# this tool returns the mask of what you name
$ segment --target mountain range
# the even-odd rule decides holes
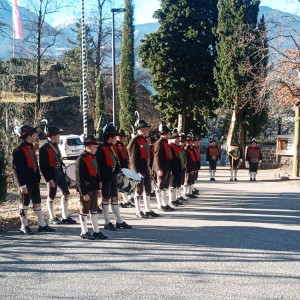
[[[33,30],[33,25],[36,21],[37,17],[34,13],[23,7],[19,7],[23,32],[24,40],[15,40],[15,45],[13,48],[12,18],[12,9],[10,4],[3,0],[0,0],[0,10],[1,14],[0,23],[0,60],[7,60],[13,57],[34,57],[35,45],[35,33]],[[77,32],[75,30],[78,19],[74,16],[66,16],[66,18],[55,21],[52,27],[50,24],[45,23],[43,30],[42,44],[42,48],[46,49],[50,44],[54,44],[47,52],[48,58],[59,58],[66,51],[74,47],[68,40],[76,41]],[[300,32],[300,20],[290,14],[279,11],[266,6],[260,6],[259,18],[264,15],[267,25],[269,37],[273,37],[279,32],[288,35],[294,32]],[[139,47],[141,39],[147,34],[154,32],[158,29],[159,23],[147,23],[141,24],[135,26],[135,49]],[[277,39],[275,43],[279,43],[282,49],[295,48],[295,46],[290,40],[284,39]],[[103,46],[110,52],[111,46],[111,36],[109,35],[103,40]],[[120,48],[121,39],[116,39],[116,49],[117,55]],[[136,56],[137,67],[139,64],[139,58]],[[287,19],[290,23],[290,26],[286,26]]]

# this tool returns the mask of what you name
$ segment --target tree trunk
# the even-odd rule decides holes
[[[300,139],[300,130],[299,126],[300,108],[300,104],[299,102],[296,106],[295,111],[295,123],[294,142],[294,146],[293,173],[292,175],[295,177],[299,177],[299,149],[300,143],[299,145]]]
[[[178,117],[178,131],[180,132],[184,132],[185,128],[185,122],[186,116],[181,114],[179,114]]]

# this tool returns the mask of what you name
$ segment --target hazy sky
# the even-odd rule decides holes
[[[160,5],[160,0],[134,0],[135,8],[135,23],[138,24],[150,22],[154,22],[156,21],[152,18],[154,11],[158,9]],[[261,0],[261,5],[268,6],[272,8],[287,12],[300,14],[300,2],[297,0]],[[77,7],[72,9],[68,9],[69,14],[76,14],[80,13],[81,7],[81,0],[77,0],[72,3],[78,3]],[[113,0],[113,7],[124,7],[124,0]],[[20,6],[25,6],[28,4],[28,0],[17,0]],[[93,2],[93,0],[85,0],[86,4]],[[66,12],[60,17],[63,17],[67,15]],[[208,0],[198,0],[201,1],[210,1]]]

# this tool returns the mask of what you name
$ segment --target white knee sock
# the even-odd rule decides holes
[[[38,222],[39,226],[42,226],[43,227],[47,225],[44,219],[44,218],[41,208],[34,208],[34,212],[38,218]]]
[[[176,189],[172,187],[170,187],[169,190],[169,204],[171,204],[173,203],[171,202],[176,200]]]
[[[216,171],[216,170],[213,170],[212,173],[214,179]]]
[[[123,223],[123,221],[120,214],[119,205],[117,203],[115,204],[112,203],[111,206],[113,212],[116,219],[116,222],[119,223]]]
[[[192,192],[192,185],[189,185],[188,188],[188,194],[190,194],[191,196]]]
[[[211,179],[213,176],[213,171],[211,170],[209,170],[210,176]]]
[[[157,205],[158,209],[160,209],[162,204],[162,195],[161,190],[157,189],[156,190]]]
[[[253,178],[256,179],[257,173],[258,172],[253,172]]]
[[[134,199],[135,205],[136,214],[139,214],[141,210],[140,206],[140,202],[141,196],[139,195],[135,195]]]
[[[167,198],[167,194],[166,190],[162,190],[162,204],[163,206],[167,206],[168,204]]]
[[[237,178],[237,169],[235,169],[234,172],[234,177]]]
[[[47,207],[50,219],[54,219],[56,217],[54,211],[54,200],[48,197],[47,200]]]
[[[90,216],[92,223],[93,230],[95,233],[99,233],[100,229],[99,231],[98,218],[97,214],[92,214],[91,212]]]
[[[109,209],[109,205],[108,203],[106,204],[102,203],[102,207],[103,215],[105,222],[106,226],[109,222],[110,223]]]
[[[20,216],[21,224],[21,228],[26,228],[24,227],[28,226],[27,218],[28,212],[28,206],[23,205],[21,204],[19,208],[20,210]]]
[[[146,212],[151,212],[150,199],[150,195],[148,195],[145,193],[143,193],[143,197],[144,201],[145,209]]]
[[[128,195],[124,193],[120,194],[122,195],[123,203],[126,203],[130,201],[130,199],[129,195]]]
[[[79,213],[79,217],[81,228],[81,232],[82,234],[86,234],[88,232],[87,225],[87,215],[85,214]]]
[[[62,215],[62,219],[67,219],[68,217],[68,200],[66,200],[65,196],[61,196],[61,205]]]
[[[189,193],[189,189],[188,185],[185,185],[183,189],[184,193],[184,196],[188,194]]]

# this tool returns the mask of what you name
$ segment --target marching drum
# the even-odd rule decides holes
[[[124,168],[121,169],[122,173],[119,176],[117,185],[119,192],[127,194],[132,194],[134,190],[138,183],[142,180],[143,176],[139,173],[137,173],[131,170]]]
[[[66,165],[65,171],[66,177],[66,181],[69,187],[74,187],[76,186],[76,182],[75,167],[75,163],[72,163],[67,166]]]

